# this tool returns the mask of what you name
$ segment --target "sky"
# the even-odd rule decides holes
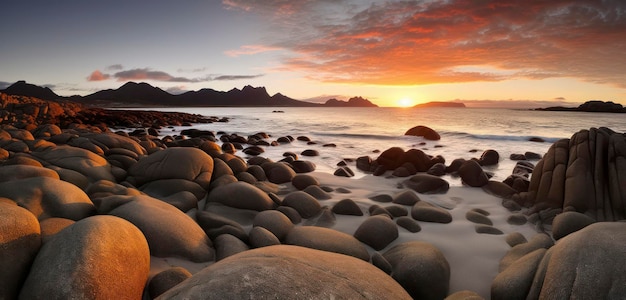
[[[174,94],[206,88],[225,91],[249,85],[266,87],[270,94],[280,93],[299,100],[321,101],[362,96],[381,106],[405,106],[432,101],[463,101],[467,106],[526,107],[561,105],[573,106],[588,100],[596,99],[626,104],[626,1],[505,0],[501,1],[450,0],[382,1],[348,0],[229,0],[136,1],[130,0],[93,1],[73,0],[46,1],[35,0],[3,2],[0,12],[0,89],[20,80],[50,88],[60,95],[86,95],[102,89],[117,88],[128,81],[145,82]]]

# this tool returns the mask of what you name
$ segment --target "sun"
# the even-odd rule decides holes
[[[409,107],[414,105],[414,103],[412,99],[408,98],[402,98],[397,101],[397,105],[400,107]]]

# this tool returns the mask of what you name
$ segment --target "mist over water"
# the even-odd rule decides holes
[[[235,133],[246,136],[265,131],[275,139],[281,136],[306,136],[318,143],[313,146],[301,141],[275,147],[266,147],[266,152],[261,155],[276,161],[282,159],[282,154],[286,151],[300,152],[306,149],[319,150],[320,156],[302,158],[315,162],[319,171],[332,172],[336,169],[336,164],[344,158],[356,158],[365,154],[375,159],[378,155],[374,150],[383,150],[396,146],[406,150],[414,148],[423,150],[426,154],[444,156],[448,165],[453,159],[479,157],[484,150],[491,149],[497,150],[501,156],[499,166],[485,168],[495,174],[493,180],[504,180],[511,172],[516,163],[508,158],[513,153],[535,152],[543,155],[554,142],[562,138],[568,138],[577,131],[594,127],[607,127],[619,132],[626,132],[626,119],[622,114],[536,111],[474,108],[423,108],[417,109],[395,108],[287,108],[259,107],[214,108],[165,108],[157,110],[189,112],[208,116],[229,117],[231,122],[196,125],[198,129]],[[428,141],[420,137],[404,136],[406,130],[418,125],[429,126],[441,135],[440,141]],[[160,134],[175,135],[183,128],[176,128],[173,132],[165,127]],[[461,185],[459,178],[447,178],[452,185]],[[543,139],[543,143],[528,141],[533,137]],[[332,142],[337,147],[322,147]],[[278,109],[285,113],[272,113]],[[365,175],[358,171],[357,177]]]

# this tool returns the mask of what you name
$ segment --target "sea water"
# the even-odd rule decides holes
[[[456,158],[479,158],[482,152],[489,149],[496,150],[500,155],[499,165],[485,168],[494,175],[493,179],[501,181],[511,174],[516,162],[509,159],[510,154],[522,154],[528,151],[543,155],[553,143],[562,138],[568,138],[577,131],[594,127],[607,127],[619,132],[626,132],[626,116],[622,114],[600,113],[537,111],[525,110],[470,108],[327,108],[264,107],[174,108],[156,108],[155,110],[186,112],[208,116],[227,117],[231,120],[226,123],[194,124],[193,128],[246,136],[261,132],[271,135],[270,141],[282,136],[306,136],[317,144],[311,144],[296,140],[289,144],[265,148],[266,152],[261,155],[276,161],[283,159],[283,152],[290,151],[298,154],[307,149],[317,150],[321,155],[314,157],[299,157],[316,163],[318,171],[333,173],[337,163],[346,158],[354,159],[360,156],[369,156],[374,159],[383,151],[391,147],[400,147],[407,151],[412,148],[419,149],[432,156],[442,155],[448,164]],[[430,127],[442,135],[439,141],[430,141],[420,137],[403,135],[407,130],[418,125]],[[176,135],[186,127],[162,128],[161,135]],[[447,177],[451,185],[461,185],[459,178]],[[351,165],[358,178],[366,175]],[[530,138],[539,138],[545,142],[532,142]],[[326,144],[333,144],[337,147],[322,147]],[[246,157],[241,151],[236,154]]]

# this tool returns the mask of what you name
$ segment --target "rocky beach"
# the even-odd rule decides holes
[[[311,160],[334,145],[330,143],[316,143],[304,135],[273,136],[270,131],[244,136],[233,132],[196,129],[195,124],[229,123],[228,117],[169,112],[90,108],[70,101],[49,101],[0,93],[0,283],[0,299],[412,299],[622,299],[626,294],[626,134],[606,128],[585,128],[553,143],[546,153],[520,152],[503,158],[497,149],[485,149],[473,159],[432,155],[419,148],[408,149],[392,145],[369,156],[347,156],[336,164],[334,173],[320,172]],[[417,124],[405,134],[421,137],[427,146],[443,138],[426,124]],[[507,179],[494,181],[488,168],[506,160],[516,162]],[[267,148],[279,148],[285,155],[278,161],[263,156]],[[174,135],[163,135],[164,128],[184,128]],[[451,185],[446,178],[460,178],[462,186]],[[293,151],[295,144],[307,146],[305,151]],[[355,171],[368,174],[354,179]]]

